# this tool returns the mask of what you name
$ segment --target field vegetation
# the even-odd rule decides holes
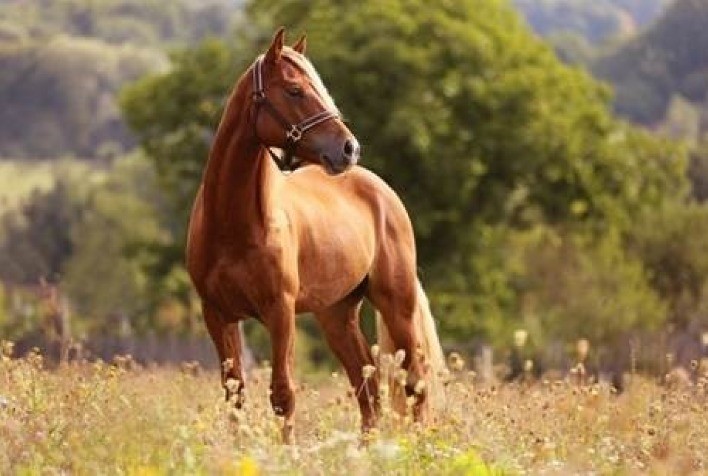
[[[0,340],[16,340],[16,354],[5,342],[0,360],[0,474],[522,474],[555,473],[684,474],[708,472],[708,415],[706,371],[708,352],[708,111],[708,4],[703,0],[465,0],[431,2],[422,0],[174,0],[0,0]],[[283,446],[267,397],[270,368],[258,363],[248,383],[246,408],[239,412],[224,401],[213,359],[160,367],[126,356],[95,361],[95,355],[125,354],[116,342],[149,342],[155,347],[184,338],[208,340],[197,297],[184,270],[185,226],[228,92],[281,24],[287,26],[289,44],[306,31],[309,56],[363,146],[362,165],[380,175],[400,195],[410,213],[417,237],[418,264],[445,349],[459,351],[475,365],[464,366],[460,357],[452,358],[444,405],[424,428],[385,410],[379,430],[362,445],[353,393],[331,356],[312,319],[300,319],[296,360],[300,371],[295,446]],[[581,338],[593,343],[588,360],[599,374],[627,373],[623,393],[582,379],[568,349]],[[250,352],[259,363],[269,359],[267,333],[254,319],[244,325]],[[500,384],[487,378],[492,365],[517,365],[515,383]],[[55,344],[87,353],[57,366]],[[515,330],[530,337],[522,351],[510,348]],[[371,338],[371,309],[367,308],[362,326]],[[510,369],[494,367],[497,380],[504,380]],[[48,349],[26,353],[35,343]],[[100,340],[106,349],[88,349]]]
[[[41,354],[32,353],[22,359],[10,359],[10,345],[5,342],[0,367],[0,471],[4,474],[246,474],[445,474],[456,475],[601,473],[606,474],[699,474],[708,470],[708,369],[693,368],[696,383],[658,386],[655,381],[634,375],[624,393],[616,396],[606,385],[580,385],[572,378],[500,386],[477,384],[458,356],[454,356],[442,406],[434,411],[428,425],[420,426],[395,414],[385,402],[380,428],[365,438],[360,435],[356,401],[345,377],[338,373],[300,378],[295,444],[288,446],[280,444],[280,423],[266,403],[270,370],[266,365],[255,370],[248,381],[246,405],[239,411],[223,400],[216,373],[187,362],[180,368],[142,368],[129,357],[119,357],[112,363],[72,363],[57,370],[45,370]]]

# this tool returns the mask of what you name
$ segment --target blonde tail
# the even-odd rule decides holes
[[[419,280],[416,280],[417,294],[417,309],[414,318],[414,323],[417,340],[424,357],[424,361],[428,368],[426,382],[428,401],[433,408],[442,408],[444,404],[443,382],[441,380],[441,374],[446,369],[444,356],[438,336],[435,323],[426,294]],[[376,316],[378,345],[382,354],[394,354],[397,349],[380,314],[377,311]],[[400,407],[400,403],[393,402],[395,408]],[[397,395],[395,391],[392,395],[395,401]]]

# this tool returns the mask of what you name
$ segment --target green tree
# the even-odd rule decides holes
[[[424,278],[447,311],[445,320],[469,331],[469,294],[483,300],[489,291],[482,282],[509,279],[500,263],[485,259],[489,244],[482,236],[490,230],[522,230],[539,224],[595,233],[616,228],[626,230],[636,213],[685,193],[684,151],[614,119],[609,110],[609,90],[580,70],[563,65],[548,46],[535,37],[506,2],[483,0],[429,3],[418,0],[339,2],[328,0],[260,0],[247,3],[246,22],[235,48],[214,40],[174,57],[172,71],[145,79],[125,91],[122,102],[124,112],[172,195],[184,222],[206,158],[210,135],[218,119],[224,98],[238,74],[265,47],[276,25],[289,25],[291,33],[308,31],[309,54],[363,144],[363,164],[380,174],[401,195],[414,220]],[[510,287],[498,307],[500,317],[508,318],[518,304],[519,294]]]
[[[705,311],[708,307],[708,234],[708,207],[700,204],[671,203],[664,206],[658,210],[641,218],[630,237],[630,248],[644,263],[650,274],[650,282],[668,305],[669,317],[674,324],[683,327],[696,319],[701,319],[707,324]]]
[[[73,251],[74,245],[71,235],[72,228],[79,221],[81,212],[71,192],[71,185],[61,178],[50,192],[34,192],[19,210],[9,212],[3,216],[3,239],[0,245],[0,280],[12,283],[30,285],[37,284],[41,277],[56,281],[63,272],[67,260]]]
[[[138,78],[148,71],[165,65],[164,57],[159,52],[126,46],[117,47],[93,40],[64,37],[57,37],[50,41],[34,41],[0,48],[0,117],[0,155],[7,157],[38,158],[55,158],[70,155],[86,158],[95,158],[101,145],[109,141],[128,147],[131,143],[115,102],[115,94],[121,84]]]
[[[476,224],[506,223],[524,227],[533,222],[562,223],[626,221],[636,209],[658,203],[667,190],[676,191],[681,187],[684,164],[679,151],[613,119],[608,110],[609,92],[585,73],[560,63],[547,45],[536,39],[506,2],[473,0],[415,7],[420,2],[404,1],[342,3],[329,1],[262,1],[249,3],[248,13],[265,25],[287,24],[295,31],[307,31],[310,39],[310,54],[364,144],[364,164],[381,174],[403,197],[414,218],[422,260],[425,265],[438,264],[435,275],[448,276],[460,269],[455,263],[466,263],[473,248]]]
[[[159,243],[168,236],[161,230],[152,198],[155,179],[150,164],[138,156],[121,159],[102,180],[94,182],[87,191],[83,202],[81,219],[70,229],[73,251],[67,261],[62,279],[67,293],[76,311],[83,320],[85,330],[96,329],[114,332],[116,322],[130,322],[135,329],[142,330],[153,327],[148,318],[157,306],[162,296],[154,295],[151,281],[146,274],[146,268],[153,258],[149,248],[145,244]]]
[[[208,153],[209,145],[223,109],[224,98],[235,81],[238,73],[246,64],[243,56],[239,57],[221,41],[213,39],[204,42],[193,50],[185,50],[171,55],[172,69],[167,73],[148,76],[125,88],[121,95],[121,105],[125,118],[134,131],[144,150],[156,168],[160,183],[170,199],[171,211],[175,217],[170,223],[174,233],[182,239],[188,216]],[[182,248],[175,252],[167,250],[172,259],[182,256]]]

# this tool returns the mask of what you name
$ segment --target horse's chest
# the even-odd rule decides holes
[[[209,291],[209,298],[228,313],[246,316],[251,316],[259,314],[259,310],[281,299],[284,293],[294,287],[285,270],[285,264],[287,252],[283,247],[273,243],[269,243],[243,251],[226,253],[217,260],[209,273],[207,280],[207,287]]]

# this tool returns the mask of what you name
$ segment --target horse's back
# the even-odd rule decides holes
[[[292,192],[307,197],[308,202],[317,201],[324,202],[328,205],[332,205],[334,201],[344,201],[362,209],[359,211],[366,215],[387,213],[401,219],[410,225],[410,220],[403,204],[398,196],[384,180],[374,173],[360,166],[355,166],[347,172],[336,176],[330,176],[319,166],[307,166],[294,172],[286,178],[286,195]]]

